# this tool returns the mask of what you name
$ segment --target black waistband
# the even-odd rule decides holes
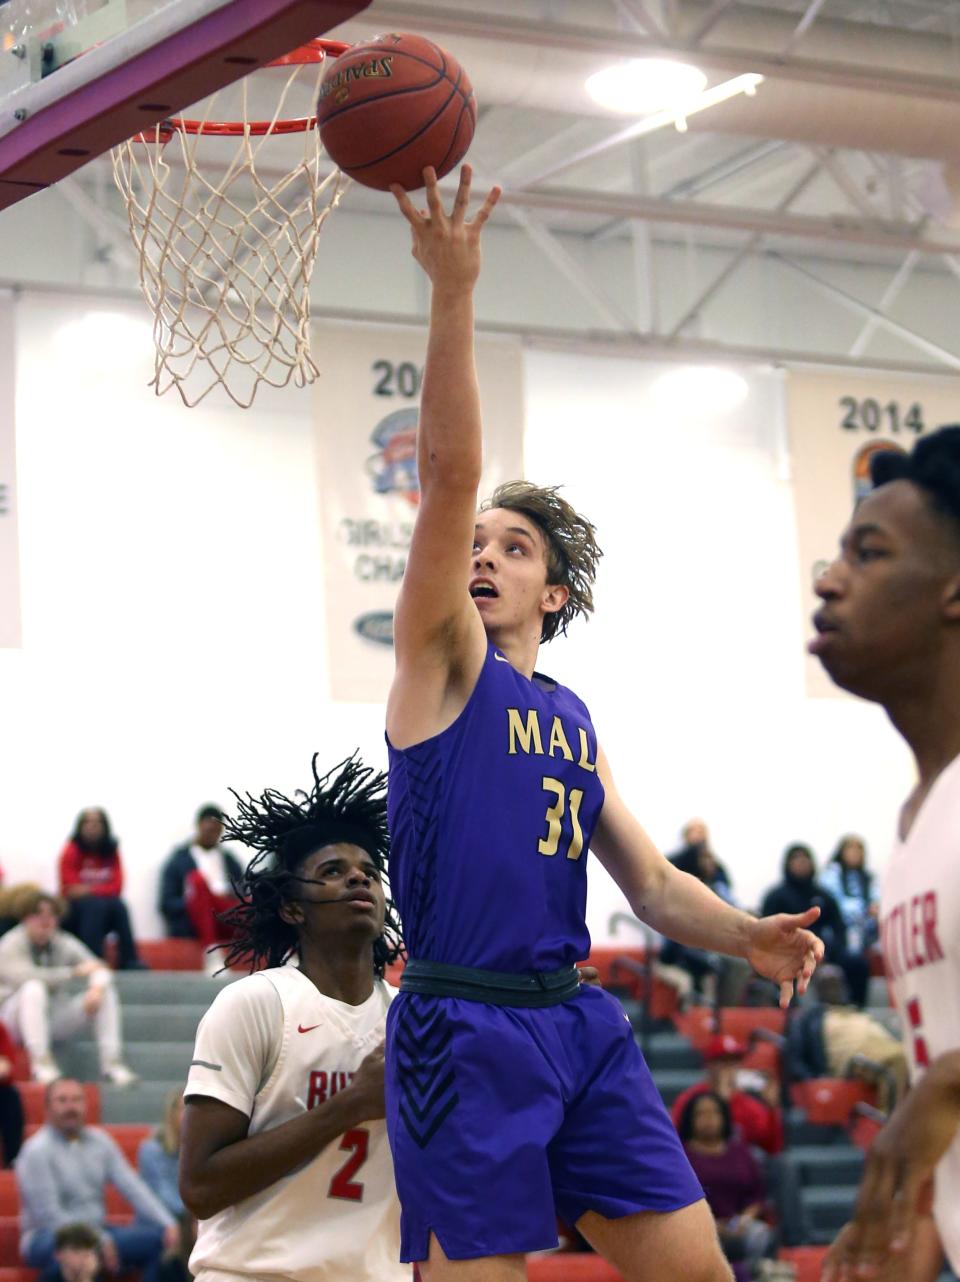
[[[421,994],[457,997],[493,1005],[532,1008],[548,1007],[559,1004],[577,995],[580,985],[579,971],[573,966],[554,971],[517,974],[412,959],[407,961],[400,980],[400,991]]]

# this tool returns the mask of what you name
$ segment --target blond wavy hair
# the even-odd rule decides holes
[[[565,635],[572,620],[580,614],[587,619],[594,609],[593,586],[602,552],[597,543],[595,527],[559,495],[559,487],[543,487],[520,479],[499,485],[479,510],[507,509],[519,512],[532,521],[543,534],[546,547],[547,582],[551,585],[563,585],[569,593],[567,601],[559,611],[546,614],[543,619],[541,641],[546,643],[559,634]]]

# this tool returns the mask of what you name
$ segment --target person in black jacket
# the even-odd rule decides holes
[[[674,983],[680,978],[676,971],[687,973],[694,994],[715,997],[719,1005],[736,1004],[750,969],[739,960],[683,945],[667,938],[662,945],[659,959],[661,966],[675,968],[672,977]],[[682,828],[683,847],[668,855],[669,862],[682,871],[695,877],[726,902],[736,906],[729,874],[712,849],[707,824],[701,819],[692,819]]]
[[[836,898],[817,880],[814,854],[808,845],[797,843],[788,847],[784,856],[782,881],[768,890],[762,902],[761,913],[801,912],[815,906],[820,908],[820,918],[809,928],[823,941],[825,948],[824,963],[838,966],[843,971],[852,1001],[861,1009],[866,1003],[870,969],[867,956],[848,950],[845,924]]]
[[[205,805],[196,815],[196,832],[192,840],[177,847],[171,852],[161,871],[159,909],[165,920],[169,937],[198,938],[205,950],[229,937],[229,933],[218,920],[219,914],[235,906],[237,901],[234,888],[242,876],[242,865],[230,850],[220,845],[223,828],[223,813],[216,805]],[[210,965],[219,964],[214,953]]]

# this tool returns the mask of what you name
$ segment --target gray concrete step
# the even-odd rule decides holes
[[[704,1077],[701,1069],[675,1069],[673,1070],[659,1070],[653,1074],[654,1082],[668,1108],[672,1105],[673,1101],[687,1088],[699,1082]]]
[[[127,1042],[180,1042],[193,1041],[199,1022],[210,1003],[190,1003],[178,1004],[144,1003],[122,1004],[123,1035]]]
[[[857,1186],[822,1185],[817,1187],[806,1187],[801,1190],[800,1196],[806,1222],[816,1241],[820,1241],[842,1228],[852,1216],[857,1196]]]
[[[791,1151],[796,1145],[814,1145],[849,1144],[849,1139],[845,1129],[839,1126],[823,1126],[809,1122],[803,1110],[791,1106],[785,1113],[787,1149]]]
[[[182,1092],[183,1080],[171,1080],[141,1083],[127,1091],[105,1085],[101,1086],[101,1119],[104,1123],[117,1124],[121,1123],[156,1124],[163,1118],[168,1093],[172,1091]]]
[[[864,1156],[862,1150],[850,1144],[836,1144],[794,1145],[789,1149],[789,1153],[799,1172],[802,1185],[819,1187],[825,1185],[841,1186],[858,1185],[863,1172]]]
[[[677,1033],[655,1033],[640,1043],[645,1052],[648,1065],[652,1072],[658,1073],[662,1070],[684,1070],[701,1072],[701,1057],[688,1040]]]
[[[231,972],[224,978],[211,978],[200,972],[187,971],[175,972],[119,971],[114,973],[114,982],[123,1004],[180,1004],[209,1005],[224,984],[240,976]]]
[[[193,1049],[193,1040],[167,1043],[151,1042],[125,1042],[124,1059],[128,1066],[146,1082],[161,1081],[185,1081]],[[56,1059],[64,1073],[83,1081],[95,1081],[99,1078],[100,1065],[95,1045],[88,1040],[55,1045],[54,1051]]]

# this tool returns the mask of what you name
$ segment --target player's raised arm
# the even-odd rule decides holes
[[[418,209],[401,187],[392,189],[401,210],[411,227],[414,255],[430,279],[432,287],[429,334],[418,429],[418,461],[421,501],[396,616],[396,648],[398,672],[432,663],[451,668],[463,661],[457,648],[470,645],[483,655],[483,627],[468,594],[467,586],[482,456],[482,430],[474,351],[473,290],[480,271],[480,233],[501,193],[494,187],[472,219],[468,218],[472,170],[464,165],[452,211],[445,212],[433,169],[425,171],[427,209]]]
[[[758,919],[729,905],[695,877],[680,871],[664,858],[618,794],[606,757],[600,750],[596,766],[605,790],[605,799],[591,847],[626,896],[635,914],[659,932],[684,945],[746,958],[757,972],[780,986],[781,1006],[788,1006],[796,983],[799,993],[805,991],[818,961],[823,957],[823,944],[807,929],[819,915],[819,908],[797,915],[782,914]]]

